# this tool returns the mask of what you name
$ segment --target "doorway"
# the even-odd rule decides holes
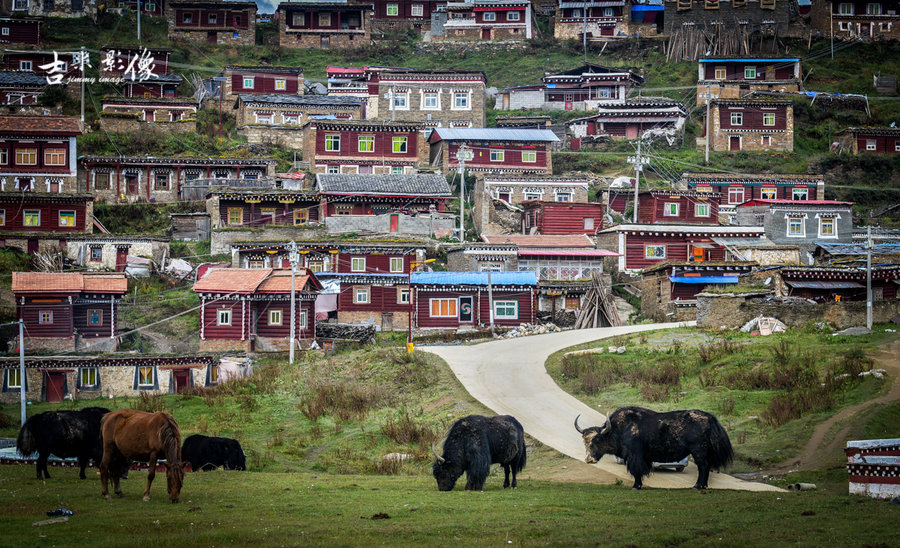
[[[66,390],[66,377],[64,373],[55,372],[45,373],[46,377],[46,383],[45,388],[46,398],[48,402],[55,403],[63,401]]]
[[[173,370],[174,388],[175,393],[180,394],[185,392],[191,388],[191,376],[189,370]]]

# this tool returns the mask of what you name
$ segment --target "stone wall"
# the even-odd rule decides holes
[[[372,10],[362,10],[363,18],[360,30],[320,30],[310,31],[296,30],[288,31],[287,26],[287,12],[279,9],[279,45],[286,48],[307,49],[311,48],[318,49],[347,49],[364,47],[372,44],[371,34],[372,22]],[[328,42],[323,42],[323,38]],[[312,15],[308,13],[308,17]]]
[[[101,114],[100,121],[101,125],[106,131],[115,133],[134,132],[145,132],[149,131],[159,133],[187,133],[196,131],[196,120],[193,118],[172,122],[168,121],[148,122],[140,119],[138,115],[124,114],[117,114]]]
[[[751,297],[702,293],[697,296],[697,327],[720,328],[736,328],[759,316],[775,317],[790,327],[801,327],[813,322],[824,322],[837,329],[843,329],[854,326],[866,325],[866,303],[861,301],[817,303],[790,303],[786,304],[762,302],[759,296]],[[900,299],[873,302],[873,320],[878,323],[887,322],[894,316],[900,313]]]
[[[211,254],[232,254],[232,243],[237,241],[244,242],[267,241],[314,240],[322,237],[325,233],[321,227],[306,225],[300,226],[283,226],[260,229],[215,229],[211,231]],[[235,255],[233,260],[238,260]]]
[[[379,85],[378,94],[374,101],[378,105],[367,113],[367,120],[390,121],[394,119],[410,122],[417,122],[452,127],[459,125],[467,125],[473,128],[486,127],[486,103],[485,84],[480,81],[461,81],[453,83],[446,83],[439,80],[431,80],[424,77],[412,81],[406,85],[409,89],[407,110],[391,110],[391,90],[405,86],[400,82],[396,86],[387,81]],[[422,108],[422,95],[421,90],[425,88],[436,89],[440,94],[440,110],[426,110]],[[460,91],[472,89],[470,97],[471,108],[467,110],[455,110],[451,108],[454,90]]]
[[[428,236],[433,236],[438,238],[451,235],[456,225],[456,216],[451,214],[440,214],[436,213],[431,215],[421,214],[414,216],[399,214],[398,231],[391,232],[391,214],[370,215],[333,216],[325,218],[325,226],[329,234],[356,233],[368,233]]]
[[[250,340],[212,339],[201,339],[199,342],[199,351],[202,352],[250,352]]]
[[[719,106],[713,102],[710,111],[710,117],[712,122],[710,132],[714,138],[710,144],[713,151],[730,151],[730,136],[741,136],[741,151],[782,151],[793,152],[794,125],[793,106],[788,106],[784,111],[780,110],[775,115],[782,115],[782,111],[786,117],[786,126],[784,130],[770,130],[760,129],[746,130],[733,128],[729,129],[721,129]],[[768,136],[771,142],[767,145],[763,145],[763,136]]]
[[[337,318],[339,323],[344,324],[354,324],[373,325],[379,331],[385,330],[398,331],[406,331],[408,328],[408,312],[404,312],[396,311],[391,313],[390,320],[386,319],[382,312],[372,311],[355,311],[339,310]]]
[[[128,255],[138,257],[148,258],[159,264],[163,255],[168,253],[169,242],[162,240],[144,240],[130,241],[126,238],[120,240],[113,237],[108,238],[89,238],[69,240],[65,250],[67,257],[77,263],[86,267],[90,270],[113,270],[116,266],[117,247],[129,245]],[[91,247],[101,247],[101,258],[98,262],[90,260],[90,251]]]
[[[284,127],[247,125],[237,129],[238,135],[245,137],[250,144],[273,144],[293,149],[302,150],[303,144],[303,133],[298,126]]]

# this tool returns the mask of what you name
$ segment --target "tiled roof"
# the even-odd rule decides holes
[[[321,193],[332,194],[386,195],[425,196],[449,196],[451,192],[445,176],[438,174],[316,174],[316,186]]]
[[[38,75],[33,72],[23,71],[0,71],[0,85],[32,85],[36,86],[41,85],[47,86],[47,80],[45,77]]]
[[[485,242],[493,244],[505,243],[514,244],[521,248],[543,248],[547,249],[556,248],[594,248],[595,246],[592,240],[585,234],[576,234],[574,235],[483,235],[482,238]]]
[[[80,135],[83,131],[83,125],[77,117],[71,116],[34,116],[0,115],[0,133],[37,134]]]
[[[254,72],[277,73],[303,74],[303,69],[299,67],[279,66],[261,66],[239,65],[229,65],[224,67],[226,71],[239,72]]]
[[[290,293],[291,279],[291,269],[246,269],[224,268],[210,268],[203,277],[194,284],[193,291],[200,293],[239,293],[243,294],[258,293]],[[314,289],[321,289],[321,285],[312,274],[304,270],[298,270],[295,280],[295,287],[298,292]]]
[[[321,106],[321,105],[334,106],[354,107],[363,105],[366,101],[362,98],[345,96],[313,95],[304,95],[250,94],[239,94],[240,100],[246,103],[258,103],[275,104]]]
[[[263,293],[290,293],[291,283],[290,269],[283,269],[280,271],[276,271],[259,285],[257,291]],[[295,289],[299,290],[303,290],[306,286],[310,278],[308,275],[297,275],[295,278]]]
[[[456,140],[489,141],[547,142],[556,142],[560,140],[551,130],[541,129],[487,128],[452,128],[438,127],[433,130],[434,134],[441,140],[458,141]]]
[[[124,274],[92,274],[70,273],[22,272],[13,272],[11,289],[15,293],[42,293],[65,292],[81,293],[82,292],[123,294],[127,292],[127,280]]]

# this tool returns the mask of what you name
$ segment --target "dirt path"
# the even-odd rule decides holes
[[[471,346],[435,346],[421,348],[445,359],[456,376],[471,395],[496,413],[514,415],[521,422],[527,433],[544,444],[578,461],[583,461],[585,452],[581,437],[575,432],[573,421],[576,415],[582,414],[582,424],[601,425],[606,417],[559,388],[545,370],[544,365],[551,353],[571,346],[618,335],[682,326],[688,324],[653,324],[570,331],[512,339],[497,340]],[[661,488],[689,488],[696,482],[697,468],[691,463],[685,472],[673,474],[656,473],[645,479],[645,486]],[[710,474],[711,488],[763,491],[778,491],[774,486],[743,481],[725,474]],[[624,467],[615,463],[612,456],[606,455],[594,468],[600,481],[612,482],[619,478],[629,486],[632,481]],[[583,475],[586,469],[580,465],[574,472]],[[556,475],[571,477],[572,472],[560,472]]]
[[[886,378],[887,382],[892,383],[890,390],[885,394],[866,402],[845,408],[828,419],[816,426],[810,439],[799,455],[781,463],[767,473],[785,473],[792,470],[815,467],[828,460],[844,446],[850,427],[846,427],[837,432],[833,440],[823,447],[825,438],[836,423],[846,420],[861,411],[873,405],[889,403],[900,400],[900,340],[880,347],[872,356],[875,361],[875,367],[885,369],[887,373]]]

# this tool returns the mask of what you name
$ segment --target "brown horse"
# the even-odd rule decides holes
[[[121,473],[129,460],[145,461],[149,463],[148,481],[143,500],[149,501],[150,488],[155,475],[157,458],[164,455],[165,461],[169,498],[174,503],[178,503],[184,476],[181,458],[181,439],[176,421],[170,414],[163,412],[151,413],[128,409],[120,409],[105,415],[102,421],[101,432],[103,447],[103,456],[100,465],[100,471],[103,496],[109,500],[108,486],[109,472],[111,466],[115,492],[119,497],[124,496],[119,485]]]

